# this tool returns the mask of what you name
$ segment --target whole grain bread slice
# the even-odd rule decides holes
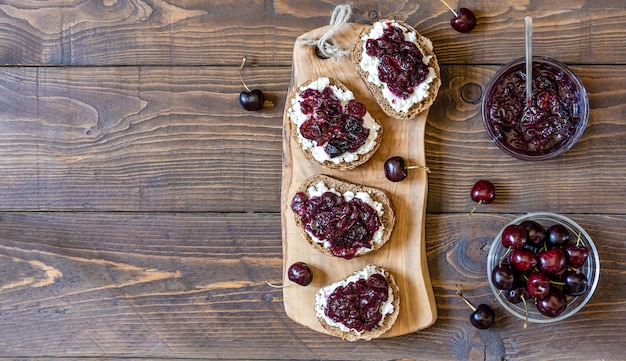
[[[300,105],[295,100],[297,95],[301,94],[309,85],[317,79],[313,79],[307,81],[300,86],[297,92],[291,100],[291,105],[287,113],[290,119],[290,129],[293,141],[298,144],[307,158],[312,161],[330,169],[347,170],[353,169],[367,162],[377,150],[382,142],[383,132],[383,128],[380,123],[376,118],[372,117],[374,121],[379,127],[374,146],[368,152],[360,154],[356,154],[357,159],[353,161],[343,161],[336,163],[330,160],[325,160],[321,161],[315,158],[311,150],[303,147],[299,140],[299,130],[292,118],[295,107]],[[351,90],[335,78],[327,77],[329,80],[329,85],[333,85],[342,90],[346,91]],[[371,116],[370,112],[367,112],[366,116]]]
[[[329,189],[333,189],[342,194],[349,191],[356,193],[359,192],[366,192],[370,195],[371,199],[382,204],[382,215],[380,218],[381,223],[384,227],[381,241],[377,243],[373,243],[371,248],[362,250],[354,256],[361,256],[372,252],[381,248],[390,239],[396,220],[394,209],[391,200],[385,191],[378,188],[354,183],[334,177],[319,174],[310,177],[303,182],[295,192],[302,192],[308,195],[308,188],[314,186],[321,182]],[[313,248],[325,254],[336,257],[327,247],[313,239],[311,235],[306,231],[301,218],[297,213],[293,212],[296,225],[302,235]]]
[[[319,297],[316,297],[315,310],[316,308],[316,316],[321,325],[332,335],[348,341],[356,341],[360,340],[367,341],[379,337],[391,329],[398,317],[400,307],[399,288],[392,274],[382,267],[371,264],[355,272],[351,275],[358,275],[364,268],[373,267],[377,273],[383,274],[388,283],[390,289],[393,296],[393,312],[384,315],[379,326],[371,330],[366,330],[361,333],[359,333],[354,330],[345,331],[338,327],[329,323],[327,319],[319,314],[324,312],[323,305],[319,303],[321,297],[330,293],[339,286],[341,282],[349,278],[349,276],[341,280],[321,288],[318,292]]]
[[[440,69],[431,40],[423,36],[412,27],[404,22],[396,20],[380,20],[380,22],[386,22],[390,21],[402,26],[416,34],[416,44],[424,56],[431,56],[429,61],[428,66],[433,68],[435,74],[435,78],[430,84],[427,97],[421,101],[412,105],[406,112],[400,112],[395,110],[390,104],[389,100],[384,97],[382,92],[383,86],[373,83],[368,80],[368,72],[363,69],[360,65],[366,44],[366,38],[376,23],[369,27],[363,30],[357,39],[357,43],[354,46],[351,53],[351,59],[358,73],[359,73],[381,108],[388,116],[398,119],[410,119],[415,117],[420,113],[430,107],[436,99],[441,82],[440,73]]]

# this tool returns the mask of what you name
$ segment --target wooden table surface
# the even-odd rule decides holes
[[[281,290],[269,288],[263,281],[280,282],[283,275],[280,202],[284,104],[291,77],[293,44],[298,35],[328,24],[332,10],[340,1],[79,0],[69,1],[0,0],[0,294],[0,360],[123,358],[143,359],[288,360],[624,360],[626,356],[626,199],[626,2],[619,0],[498,1],[460,1],[477,14],[479,25],[469,34],[456,33],[448,24],[452,15],[440,1],[354,1],[351,21],[361,23],[391,17],[406,21],[432,40],[442,69],[442,87],[428,118],[425,133],[426,160],[430,169],[425,226],[428,263],[439,315],[432,327],[402,336],[353,344],[312,331],[290,320],[284,312]],[[528,329],[496,303],[497,322],[489,330],[477,330],[468,323],[469,308],[454,294],[458,284],[472,303],[493,303],[485,273],[489,242],[505,223],[531,210],[563,213],[581,224],[595,240],[601,261],[601,277],[593,299],[576,315],[555,325],[531,324]],[[578,144],[563,156],[543,162],[523,162],[504,154],[488,138],[481,123],[481,104],[463,101],[460,90],[469,82],[483,87],[501,65],[524,55],[523,17],[534,17],[534,54],[552,57],[570,65],[586,85],[591,107],[589,124]],[[276,106],[256,112],[243,111],[238,103],[241,57],[249,58],[243,76],[250,87],[262,89]],[[469,188],[480,178],[496,183],[498,198],[470,218]]]

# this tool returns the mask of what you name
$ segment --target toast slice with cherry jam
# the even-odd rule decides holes
[[[367,254],[379,249],[390,239],[396,220],[392,203],[386,192],[378,188],[354,183],[325,175],[315,175],[310,177],[301,184],[292,199],[291,206],[297,226],[304,238],[317,250],[328,255],[349,259]]]

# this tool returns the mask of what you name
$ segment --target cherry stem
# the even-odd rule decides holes
[[[465,301],[465,303],[473,310],[471,311],[476,311],[476,308],[462,295],[461,291],[460,291],[457,286],[456,293],[459,297]]]
[[[476,210],[482,203],[482,200],[479,200],[472,210],[470,211],[469,216],[473,216],[472,215]]]
[[[243,79],[243,69],[245,64],[247,60],[247,58],[245,57],[243,57],[241,66],[240,67],[240,78],[243,85],[247,92],[250,92],[250,90],[246,84],[245,83]]]
[[[458,13],[449,5],[443,0],[441,0],[442,3],[446,5],[449,9],[455,16],[456,17],[458,17]]]
[[[576,247],[578,247],[581,241],[581,232],[578,232],[577,238]]]
[[[510,252],[512,248],[513,247],[509,247],[506,251],[502,256],[500,259],[499,264],[500,268],[502,263],[502,262],[507,255],[508,257],[508,255]]]
[[[497,300],[501,295],[504,291],[505,290],[499,290],[499,291],[495,298],[494,297],[494,302],[498,301]]]
[[[425,169],[427,173],[431,173],[430,169],[428,167],[419,165],[413,165],[411,166],[406,166],[405,168],[406,170],[413,169]]]
[[[279,285],[273,284],[266,280],[265,283],[269,286],[273,288],[281,288],[288,287],[293,284],[291,283],[289,283],[285,285]]]
[[[528,308],[526,300],[524,296],[521,296],[521,299],[524,305],[525,309],[525,314],[524,329],[527,329],[528,323]]]

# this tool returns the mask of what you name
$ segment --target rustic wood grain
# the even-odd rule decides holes
[[[281,121],[276,115],[279,111],[271,108],[255,113],[243,111],[238,103],[238,94],[242,89],[237,69],[189,68],[111,67],[94,69],[87,68],[0,68],[0,86],[4,90],[0,105],[0,132],[5,136],[0,139],[2,189],[0,202],[5,209],[51,209],[139,211],[144,210],[260,211],[278,209],[281,156]],[[263,68],[244,73],[251,87],[262,83],[269,97],[282,109],[285,86],[285,71]]]
[[[6,136],[0,138],[0,210],[169,211],[280,212],[282,117],[291,69],[254,67],[244,69],[245,81],[252,87],[262,87],[276,105],[258,112],[244,112],[237,103],[238,93],[242,90],[237,67],[129,67],[89,68],[0,68],[0,133]],[[583,213],[620,213],[626,193],[626,164],[621,161],[626,155],[626,125],[622,122],[626,93],[622,85],[626,70],[619,66],[572,66],[588,90],[591,109],[589,125],[578,144],[562,157],[542,162],[524,162],[505,155],[487,139],[481,119],[481,105],[465,102],[460,95],[463,86],[471,82],[484,87],[498,66],[442,66],[442,85],[438,98],[430,110],[425,132],[426,162],[430,169],[427,208],[428,213],[468,212],[472,206],[468,193],[474,180],[489,177],[498,187],[498,200],[477,212],[524,212],[532,210]],[[589,197],[577,197],[583,190]]]
[[[233,0],[210,1],[190,0],[169,1],[115,0],[66,2],[38,2],[36,7],[31,2],[13,0],[0,4],[0,23],[4,24],[0,40],[0,64],[93,65],[206,65],[236,65],[244,54],[262,65],[290,65],[293,40],[302,34],[328,24],[333,7],[345,1],[305,1],[279,0],[271,2],[259,0],[243,3]],[[391,17],[406,21],[432,40],[441,63],[505,63],[524,54],[523,19],[527,14],[534,17],[534,44],[537,54],[556,57],[571,63],[624,64],[626,57],[626,39],[620,35],[626,13],[622,4],[615,1],[579,0],[563,0],[545,3],[535,1],[522,6],[508,1],[477,1],[470,5],[478,17],[477,30],[469,34],[460,34],[451,29],[449,22],[452,15],[440,1],[367,1],[354,1],[353,22],[369,23],[373,20]]]
[[[626,253],[622,247],[626,218],[622,215],[567,214],[587,229],[597,245],[602,265],[602,275],[595,295],[579,314],[558,325],[531,325],[525,331],[519,319],[508,315],[496,303],[497,322],[490,330],[475,330],[467,322],[470,310],[453,292],[458,284],[471,301],[489,303],[493,301],[485,276],[488,245],[499,229],[518,214],[478,214],[471,218],[458,214],[426,215],[426,234],[429,266],[435,291],[439,316],[433,327],[408,335],[349,345],[345,342],[310,330],[288,319],[283,310],[281,292],[265,285],[264,281],[281,282],[281,234],[279,214],[70,213],[23,213],[0,213],[0,268],[2,272],[0,310],[0,353],[2,357],[101,357],[180,358],[201,355],[205,358],[226,359],[439,359],[540,359],[546,357],[557,360],[613,359],[626,351],[623,339],[607,335],[620,335],[626,316],[621,287],[625,274]],[[40,284],[55,275],[49,285]],[[600,337],[603,348],[595,347]]]

